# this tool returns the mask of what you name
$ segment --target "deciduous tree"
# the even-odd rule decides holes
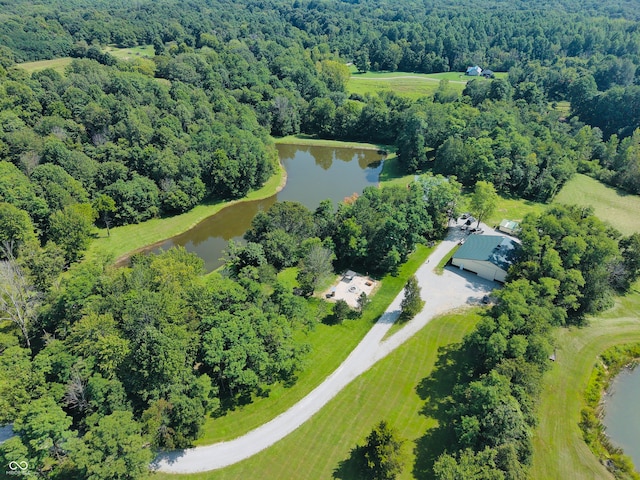
[[[470,201],[470,209],[478,221],[477,226],[479,227],[481,222],[493,213],[497,205],[498,197],[494,187],[490,182],[478,181],[476,184],[473,194]]]

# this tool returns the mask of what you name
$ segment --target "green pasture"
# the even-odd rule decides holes
[[[55,59],[21,63],[16,65],[30,73],[41,71],[45,69],[50,68],[62,74],[65,74],[65,68],[72,63],[73,58],[69,57],[64,57]],[[125,48],[120,48],[112,46],[108,46],[102,49],[120,60],[128,60],[137,57],[147,57],[152,58],[155,54],[154,49],[152,45],[146,45],[137,47]]]
[[[268,397],[256,398],[252,403],[234,410],[219,418],[208,418],[203,429],[203,433],[195,444],[204,445],[237,437],[265,423],[295,404],[318,385],[341,364],[369,330],[373,324],[403,288],[409,276],[413,275],[433,250],[420,244],[406,263],[400,268],[397,276],[388,275],[383,278],[380,286],[361,318],[354,320],[345,320],[341,325],[327,325],[320,323],[302,340],[311,345],[311,351],[306,360],[307,367],[300,373],[296,383],[288,388],[282,385],[272,386]]]
[[[359,73],[352,67],[352,74],[347,86],[348,93],[352,93],[361,95],[377,93],[381,91],[392,91],[401,95],[414,99],[427,95],[432,95],[438,89],[440,81],[444,79],[449,80],[449,89],[462,93],[467,82],[472,79],[477,79],[481,81],[491,81],[482,77],[469,77],[460,72],[451,72],[431,74],[427,74],[404,72],[373,72]],[[497,73],[496,78],[505,78],[507,73]]]
[[[625,235],[629,235],[635,232],[640,232],[640,217],[638,213],[640,209],[640,196],[627,193],[608,186],[586,175],[578,174],[571,179],[554,198],[553,203],[575,204],[583,206],[593,206],[596,215],[602,220],[610,224]]]
[[[103,49],[106,52],[119,59],[124,60],[129,60],[136,57],[147,57],[151,58],[155,56],[155,51],[153,45],[144,45],[141,46],[121,48],[113,46],[108,46]]]
[[[581,409],[586,406],[583,394],[599,354],[616,344],[640,342],[640,283],[637,283],[631,294],[618,299],[614,308],[590,320],[589,326],[582,328],[558,329],[556,333],[557,356],[551,370],[545,374],[542,393],[538,407],[540,412],[539,421],[533,440],[534,451],[531,478],[538,479],[554,478],[589,479],[604,479],[613,477],[591,452],[584,440],[579,425]]]
[[[26,62],[15,65],[31,74],[32,73],[44,70],[49,68],[54,70],[63,75],[66,67],[71,64],[73,59],[69,57],[56,58],[58,59],[36,61],[32,62]]]
[[[417,460],[418,470],[428,455],[442,451],[441,439],[429,435],[429,431],[438,424],[435,416],[421,414],[425,401],[425,380],[433,371],[442,348],[460,341],[475,325],[480,316],[470,310],[461,314],[449,315],[435,319],[404,345],[379,362],[348,386],[311,419],[290,435],[266,450],[243,462],[218,471],[182,476],[155,474],[151,478],[164,479],[186,478],[203,480],[251,478],[272,479],[332,479],[335,470],[341,479],[356,479],[350,471],[348,459],[352,448],[364,442],[366,436],[378,421],[385,419],[405,441],[403,448],[405,467],[399,479],[414,478],[412,472]],[[453,377],[436,385],[430,396],[440,398],[447,396],[452,386]],[[420,452],[417,458],[414,449]]]

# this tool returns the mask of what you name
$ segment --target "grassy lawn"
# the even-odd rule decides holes
[[[560,102],[555,102],[555,110],[566,115],[570,113],[571,108],[570,106],[570,102],[566,101],[558,101]]]
[[[266,198],[276,193],[278,187],[282,185],[286,177],[286,172],[282,169],[274,175],[258,190],[250,192],[247,196],[242,199],[231,202],[225,202],[221,201],[201,204],[188,212],[167,218],[156,218],[141,223],[112,228],[111,235],[107,236],[106,229],[100,229],[85,255],[86,259],[90,261],[96,257],[105,255],[114,259],[120,258],[144,247],[175,236],[188,230],[206,218],[216,213],[226,206],[236,202]]]
[[[347,86],[348,93],[363,95],[368,93],[373,94],[382,91],[391,91],[415,100],[423,95],[431,95],[437,90],[440,80],[449,80],[449,88],[462,94],[467,81],[475,78],[481,81],[490,81],[481,77],[467,77],[461,72],[451,72],[431,74],[427,74],[404,72],[377,72],[357,73],[356,69],[352,66],[352,74]],[[496,78],[505,78],[507,73],[497,73]]]
[[[438,275],[442,275],[444,273],[444,269],[447,264],[460,247],[460,245],[455,245],[450,252],[445,255],[439,263],[434,270]]]
[[[379,78],[381,79],[358,77],[352,77],[347,86],[347,90],[349,94],[357,94],[363,96],[367,94],[377,94],[383,91],[392,91],[403,96],[414,100],[424,96],[432,96],[439,86],[439,81],[429,81],[433,79],[413,78]],[[450,88],[461,93],[465,85],[457,84],[451,84]]]
[[[21,63],[16,65],[16,66],[25,70],[30,74],[39,71],[49,68],[53,69],[61,74],[64,74],[65,68],[70,65],[73,59],[70,57],[64,57],[55,59]]]
[[[413,478],[412,471],[416,456],[414,450],[418,441],[420,451],[437,451],[442,448],[435,440],[430,443],[425,433],[438,424],[436,419],[420,414],[425,402],[419,394],[421,382],[433,371],[440,348],[460,341],[464,335],[473,328],[479,317],[470,311],[463,314],[445,316],[434,320],[409,341],[355,380],[308,422],[274,446],[245,461],[222,470],[192,475],[178,476],[154,473],[153,479],[187,478],[192,479],[237,479],[242,478],[281,479],[329,479],[342,462],[348,459],[351,449],[358,444],[362,444],[373,426],[382,419],[387,420],[404,440],[405,468],[399,479]],[[347,467],[340,470],[340,478],[347,479],[352,478]],[[441,384],[439,394],[446,394],[450,385]]]
[[[65,68],[74,60],[70,57],[57,58],[57,59],[28,62],[17,64],[18,67],[23,69],[30,73],[39,71],[50,68],[64,75]],[[127,60],[136,57],[147,57],[152,58],[155,54],[154,49],[152,45],[141,46],[128,48],[119,48],[112,46],[105,47],[104,50],[120,60]]]
[[[578,174],[566,184],[554,199],[553,203],[575,204],[594,207],[595,214],[602,220],[607,222],[625,235],[629,235],[635,232],[640,232],[640,218],[638,214],[640,210],[640,196],[629,194],[606,185],[586,175]]]
[[[389,275],[382,279],[381,285],[362,317],[357,320],[346,320],[343,324],[330,326],[319,323],[303,340],[311,345],[312,349],[307,358],[307,367],[301,372],[295,385],[289,388],[279,385],[273,386],[267,398],[256,398],[254,402],[218,418],[208,418],[203,429],[203,433],[196,443],[200,446],[237,437],[267,422],[293,405],[318,385],[337,368],[364,336],[373,324],[402,289],[408,277],[416,271],[433,250],[420,245],[405,264],[400,268],[398,276],[394,277]],[[290,277],[292,268],[284,272],[284,277]]]
[[[640,341],[640,284],[636,284],[634,292],[617,301],[615,308],[591,320],[590,325],[584,328],[561,329],[557,330],[557,360],[544,379],[543,390],[539,404],[540,421],[533,438],[534,452],[531,478],[540,479],[550,478],[593,479],[613,478],[592,453],[584,441],[578,425],[582,408],[586,405],[583,399],[583,393],[587,385],[589,377],[599,354],[613,345]]]
[[[499,224],[504,219],[520,221],[529,213],[540,214],[549,206],[547,204],[516,198],[509,198],[500,196],[494,213],[487,218],[484,222],[491,227]]]
[[[104,48],[104,51],[121,60],[128,60],[134,57],[147,57],[151,58],[155,56],[155,51],[153,45],[143,45],[145,46],[140,46],[124,48],[120,48],[113,46],[108,46]]]

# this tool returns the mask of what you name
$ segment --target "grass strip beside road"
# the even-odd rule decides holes
[[[299,374],[297,382],[291,387],[287,388],[282,385],[271,386],[269,397],[255,398],[253,402],[228,413],[223,417],[207,419],[201,437],[196,441],[196,445],[206,445],[238,437],[276,417],[295,404],[315,388],[341,364],[366,334],[374,323],[403,288],[408,278],[415,273],[434,249],[419,244],[415,251],[400,268],[397,276],[388,275],[383,278],[380,286],[361,318],[357,320],[347,320],[341,325],[328,325],[320,324],[303,340],[311,345],[311,351],[306,360],[307,367]]]
[[[454,246],[450,252],[448,252],[438,264],[434,270],[438,275],[442,275],[447,264],[460,247],[460,243],[459,245]]]
[[[422,380],[430,375],[438,358],[440,348],[457,342],[476,325],[479,317],[473,310],[462,314],[448,315],[432,320],[429,325],[404,344],[351,383],[309,421],[287,437],[266,450],[247,460],[221,470],[190,475],[153,474],[152,478],[160,480],[182,478],[194,480],[214,480],[247,478],[276,479],[326,479],[331,478],[341,462],[348,459],[351,449],[364,443],[366,437],[376,423],[384,419],[394,428],[405,442],[403,449],[405,464],[400,480],[413,478],[412,471],[415,460],[416,442],[420,442],[420,449],[437,449],[442,447],[424,443],[425,432],[437,425],[436,419],[421,415],[425,402],[417,392]],[[441,394],[449,389],[452,385],[440,385]],[[345,479],[351,476],[340,476]]]

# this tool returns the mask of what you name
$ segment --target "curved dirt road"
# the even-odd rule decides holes
[[[218,469],[228,466],[250,457],[272,445],[292,432],[309,419],[349,383],[424,327],[432,318],[455,308],[479,303],[482,297],[496,287],[496,283],[485,280],[473,274],[447,268],[442,276],[435,274],[433,269],[465,234],[455,226],[416,273],[421,288],[423,298],[426,302],[424,309],[401,329],[389,338],[382,340],[399,315],[403,291],[398,295],[378,321],[340,366],[315,389],[288,410],[270,421],[242,436],[232,440],[184,450],[166,452],[159,455],[151,465],[151,469],[172,473],[192,473]]]

